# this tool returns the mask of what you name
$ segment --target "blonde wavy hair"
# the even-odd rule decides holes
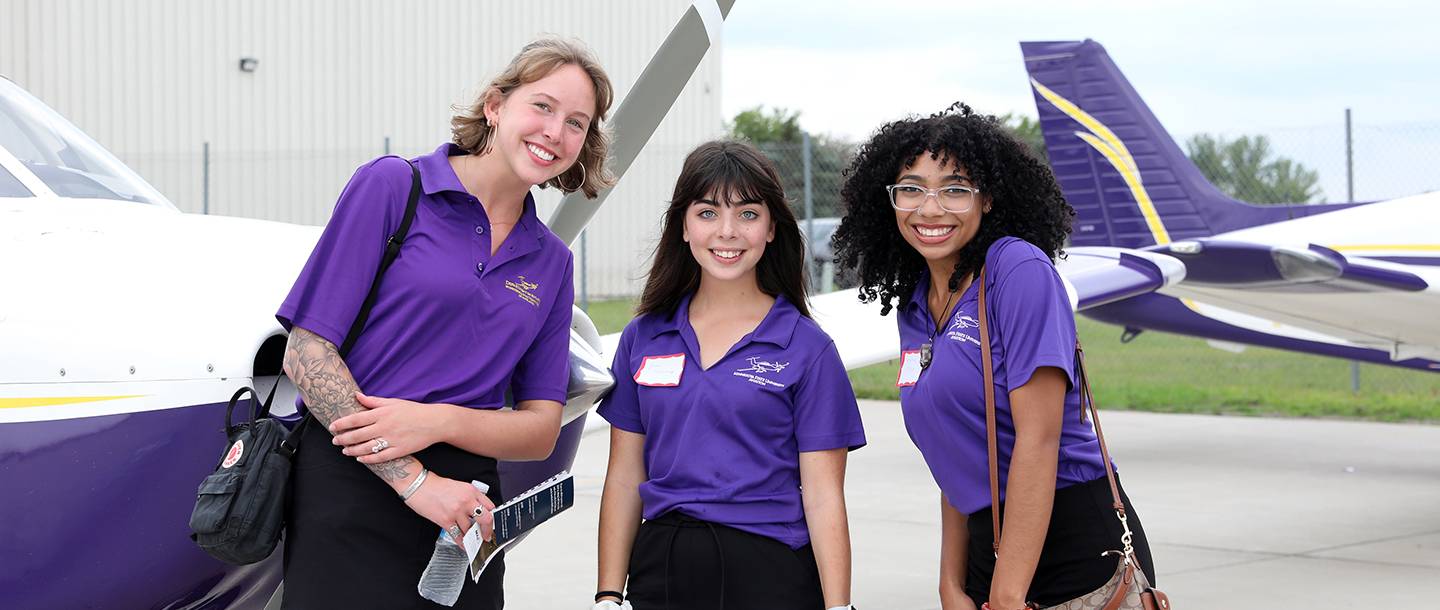
[[[476,101],[468,105],[457,104],[451,108],[457,113],[452,119],[453,143],[472,154],[485,150],[491,145],[492,129],[484,113],[485,105],[492,101],[503,102],[517,87],[545,78],[564,65],[572,64],[585,71],[593,85],[597,114],[589,125],[577,164],[542,184],[541,188],[554,187],[567,194],[581,189],[589,200],[596,198],[599,191],[614,185],[616,181],[606,166],[611,140],[608,126],[602,126],[602,121],[607,120],[614,93],[608,76],[587,47],[579,41],[556,38],[542,38],[526,45],[499,75],[486,83]]]

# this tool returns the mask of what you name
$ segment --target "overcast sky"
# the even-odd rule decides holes
[[[1357,134],[1357,198],[1365,199],[1359,150],[1382,140],[1388,152],[1368,151],[1371,160],[1419,148],[1433,153],[1417,183],[1404,189],[1440,189],[1440,132],[1440,3],[1412,1],[1330,2],[1240,2],[1227,0],[1152,2],[1121,0],[984,2],[945,0],[738,0],[723,28],[723,113],[728,117],[757,104],[801,110],[801,125],[808,131],[862,139],[882,123],[911,113],[930,114],[960,99],[985,112],[1036,115],[1019,47],[1019,41],[1094,39],[1102,44],[1172,135],[1180,141],[1199,131],[1235,136],[1266,132],[1283,151],[1304,161],[1323,147],[1326,153],[1310,160],[1310,167],[1337,166],[1339,176],[1322,175],[1329,201],[1343,200],[1344,110],[1351,107]]]

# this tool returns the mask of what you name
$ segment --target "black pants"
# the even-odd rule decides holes
[[[1121,549],[1122,526],[1112,507],[1113,500],[1107,477],[1103,477],[1056,490],[1049,528],[1026,600],[1046,606],[1055,605],[1091,592],[1105,584],[1114,574],[1118,564],[1116,556],[1100,556],[1104,551]],[[969,534],[966,592],[978,606],[989,599],[989,589],[995,566],[991,509],[987,507],[967,517],[967,527]],[[1119,491],[1126,507],[1127,519],[1132,535],[1132,544],[1139,566],[1154,587],[1155,575],[1148,543],[1137,513],[1122,486]],[[1002,539],[1005,534],[1002,521]]]
[[[774,539],[671,511],[641,525],[631,555],[627,598],[636,610],[786,609],[805,610],[822,610],[824,605],[817,565],[810,544],[795,550]]]
[[[418,595],[417,584],[432,555],[441,528],[407,507],[390,486],[331,442],[332,436],[319,422],[311,422],[303,434],[292,475],[285,542],[283,609],[380,608],[387,610],[444,608]],[[437,444],[414,455],[432,474],[466,482],[477,479],[490,485],[489,498],[498,505],[501,497],[496,460],[475,455],[446,444]],[[464,588],[454,608],[497,610],[503,607],[503,557],[493,560],[477,584],[466,575]]]

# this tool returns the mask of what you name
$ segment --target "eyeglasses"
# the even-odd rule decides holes
[[[895,184],[886,187],[892,206],[897,210],[909,212],[918,211],[924,204],[927,197],[934,196],[941,209],[947,212],[958,214],[966,212],[973,207],[975,194],[980,193],[979,189],[963,186],[953,185],[930,189],[913,184]]]

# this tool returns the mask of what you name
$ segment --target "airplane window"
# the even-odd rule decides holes
[[[96,142],[44,104],[7,79],[0,78],[0,146],[20,163],[9,167],[13,171],[27,171],[60,197],[115,200],[159,205],[176,209],[166,198]],[[7,192],[4,181],[0,178],[0,196]],[[9,179],[28,193],[13,174]]]
[[[16,198],[19,197],[31,197],[34,195],[26,188],[9,172],[0,166],[0,197]]]

